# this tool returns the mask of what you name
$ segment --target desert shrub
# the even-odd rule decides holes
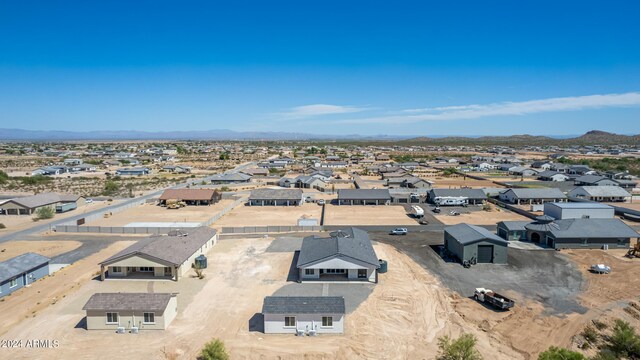
[[[597,331],[593,326],[587,325],[583,330],[581,334],[585,340],[587,342],[592,345],[595,344],[598,340],[599,335]]]
[[[0,229],[6,229],[6,225],[4,223],[0,223]]]
[[[601,321],[597,320],[593,320],[592,322],[596,329],[600,330],[600,331],[605,329],[609,326],[607,324]]]
[[[438,343],[439,351],[437,359],[440,360],[479,360],[483,358],[475,347],[477,340],[475,336],[471,334],[464,334],[454,340],[447,336],[442,337],[438,339]]]
[[[112,180],[107,180],[104,187],[103,194],[108,196],[116,193],[119,191],[120,187],[118,183]]]
[[[53,208],[49,207],[42,207],[38,209],[37,208],[35,218],[39,220],[48,219],[50,219],[54,217],[55,213]]]
[[[217,339],[214,339],[206,344],[199,355],[198,360],[228,360],[229,356],[226,350],[223,342]]]
[[[563,348],[560,348],[553,346],[547,350],[539,355],[538,360],[586,360],[586,357],[580,353]]]

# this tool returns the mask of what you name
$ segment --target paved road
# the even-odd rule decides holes
[[[204,181],[209,182],[213,176],[213,175],[204,178],[196,179],[191,179],[185,183],[159,190],[144,196],[128,199],[121,203],[94,210],[89,212],[66,218],[49,223],[40,225],[37,225],[30,228],[0,236],[0,243],[24,237],[29,235],[41,233],[47,231],[57,225],[70,222],[74,222],[79,219],[96,214],[107,212],[121,206],[125,206],[132,203],[153,198],[161,195],[164,190],[169,189],[176,189],[183,188],[189,185],[193,185]],[[256,164],[253,161],[239,166],[222,174],[236,173]]]

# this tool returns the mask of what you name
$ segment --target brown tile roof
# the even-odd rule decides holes
[[[160,197],[160,200],[194,200],[208,201],[213,199],[215,191],[214,189],[166,189]]]

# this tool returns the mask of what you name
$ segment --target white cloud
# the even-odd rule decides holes
[[[379,117],[341,120],[340,123],[350,123],[354,124],[371,123],[389,124],[402,123],[414,123],[430,121],[439,121],[473,119],[494,116],[514,116],[538,113],[565,111],[573,111],[611,107],[640,106],[640,93],[634,92],[621,94],[610,94],[554,98],[515,102],[505,102],[480,105],[470,105],[438,107],[419,109],[410,109],[402,111],[410,115],[396,115]]]
[[[368,110],[368,108],[349,106],[344,106],[324,104],[315,104],[309,105],[295,107],[286,112],[277,115],[290,119],[298,119],[319,116],[326,115],[341,114],[361,112]]]

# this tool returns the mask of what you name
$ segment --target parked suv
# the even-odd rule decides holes
[[[396,228],[390,231],[390,235],[406,235],[408,232],[406,228]]]

